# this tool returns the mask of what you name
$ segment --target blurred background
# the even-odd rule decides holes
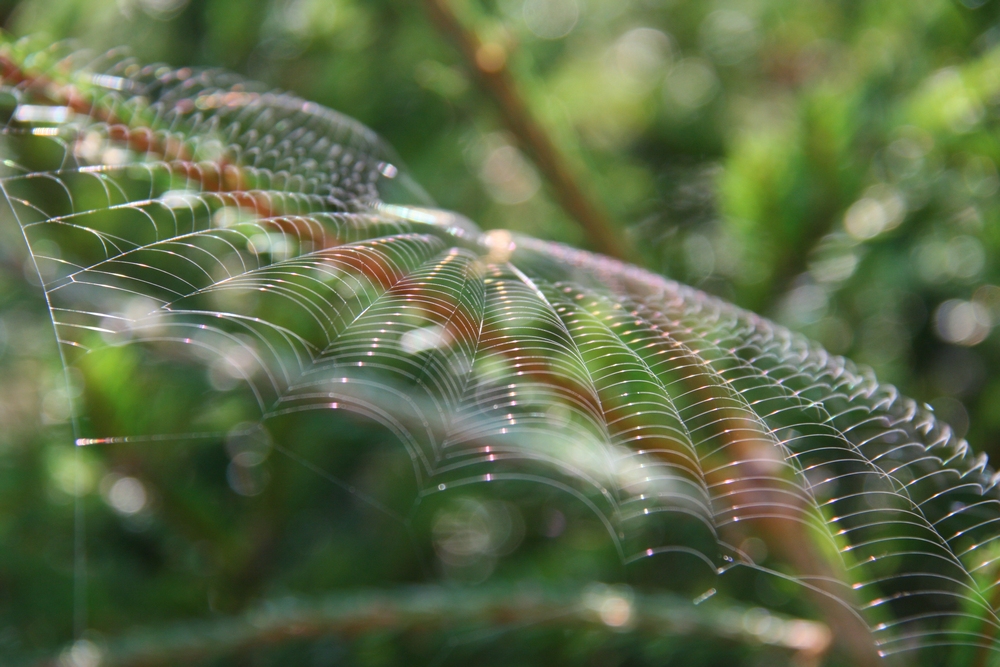
[[[979,450],[1000,456],[1000,252],[1000,3],[984,0],[705,0],[494,0],[461,4],[460,18],[509,68],[523,97],[582,185],[608,213],[642,265],[774,319],[875,370],[879,378],[931,407]],[[550,186],[505,127],[496,103],[478,85],[467,62],[429,18],[422,3],[385,0],[27,0],[0,3],[4,29],[16,35],[41,33],[97,50],[124,46],[144,62],[230,69],[352,115],[384,136],[434,200],[488,228],[506,228],[599,251],[555,201]],[[67,436],[66,396],[42,306],[23,283],[19,239],[5,234],[0,252],[0,363],[6,375],[0,391],[0,538],[31,547],[0,554],[0,606],[10,619],[14,600],[32,600],[40,619],[72,604],[72,511],[77,471],[58,446]],[[133,477],[111,472],[94,463],[91,493],[127,526],[122,539],[137,540],[154,494]],[[57,643],[67,628],[0,624],[0,647],[32,648]],[[37,553],[49,553],[48,576],[34,576]],[[458,513],[502,511],[501,505],[457,508]],[[538,521],[556,527],[555,515]]]
[[[1000,85],[1000,6],[983,0],[929,0],[920,3],[751,0],[682,1],[500,0],[460,4],[462,20],[484,43],[499,46],[528,105],[588,190],[627,236],[645,266],[769,316],[864,364],[933,408],[981,449],[994,453],[1000,448],[1000,347],[991,332],[1000,315],[1000,241],[996,130]],[[450,41],[437,30],[419,2],[287,0],[32,0],[3,3],[4,26],[16,35],[40,32],[98,50],[124,46],[145,62],[228,68],[352,115],[385,137],[440,206],[462,212],[485,228],[503,227],[578,245],[588,245],[580,229],[556,204],[542,174],[528,160]]]

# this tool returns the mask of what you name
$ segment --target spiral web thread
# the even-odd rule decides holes
[[[0,50],[5,116],[2,185],[10,215],[23,231],[40,275],[66,365],[72,369],[104,349],[138,346],[155,355],[185,355],[210,369],[214,395],[239,398],[255,424],[312,412],[346,411],[391,430],[409,455],[418,498],[456,488],[511,480],[541,484],[576,498],[599,517],[625,564],[678,556],[722,576],[735,567],[764,568],[734,546],[742,534],[758,535],[797,570],[796,580],[868,624],[881,654],[965,644],[993,648],[997,619],[998,498],[995,475],[945,423],[863,370],[773,323],[688,287],[599,256],[504,232],[481,233],[458,215],[411,204],[421,197],[375,135],[349,118],[286,94],[269,93],[231,74],[141,65],[118,52],[99,56],[56,48],[31,54],[17,43]],[[137,421],[131,433],[80,433],[78,445],[219,436],[219,422],[194,417],[168,433]],[[317,468],[315,472],[404,524],[409,519]],[[819,544],[810,556],[786,545],[799,538]]]

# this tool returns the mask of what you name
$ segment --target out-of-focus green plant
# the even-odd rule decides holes
[[[998,77],[993,4],[934,2],[914,6],[763,2],[649,4],[525,1],[470,6],[464,18],[485,43],[501,47],[531,106],[653,268],[767,314],[867,364],[934,408],[979,447],[991,452],[998,432],[993,330],[999,306],[994,225],[998,181],[992,123]],[[500,574],[573,587],[609,577],[619,558],[593,546],[602,529],[541,497],[478,498],[442,508],[423,502],[428,539],[425,564],[397,555],[406,534],[363,513],[324,512],[320,476],[294,459],[226,471],[239,456],[208,437],[205,447],[142,447],[141,455],[67,449],[71,408],[84,399],[97,429],[88,435],[189,432],[247,420],[244,400],[206,402],[200,386],[226,389],[240,380],[238,362],[175,361],[149,370],[150,358],[125,345],[90,356],[66,377],[55,347],[19,231],[4,227],[0,359],[6,373],[0,392],[3,415],[3,542],[10,545],[0,576],[5,618],[0,651],[50,647],[68,637],[72,600],[86,599],[96,625],[114,630],[127,627],[140,607],[148,624],[214,612],[236,613],[258,598],[423,580],[428,568],[443,567],[446,580],[474,581],[477,577],[439,557],[455,527],[494,523],[512,505],[541,544],[562,520],[567,537],[548,553],[529,550]],[[416,3],[294,3],[65,1],[13,5],[7,25],[17,32],[48,31],[99,48],[128,44],[144,61],[166,60],[175,66],[223,65],[347,112],[387,137],[442,208],[458,210],[482,225],[581,244],[584,238],[551,201],[542,177],[504,132],[488,99],[479,94],[462,61],[437,34]],[[393,512],[409,511],[414,492],[407,468],[388,447],[393,435],[355,425],[337,427],[338,447],[293,452],[352,487],[351,496],[379,498]],[[735,597],[793,616],[822,616],[801,589],[767,577],[736,574],[717,600]],[[406,632],[389,636],[367,633],[356,644],[299,648],[320,663],[350,654],[365,663],[428,655]],[[696,645],[621,643],[612,631],[571,642],[586,656],[644,654],[650,662],[722,659]],[[993,554],[984,546],[961,555],[976,560],[972,585],[991,604]],[[56,277],[63,239],[37,238],[34,256],[56,258],[41,270]],[[289,429],[284,444],[320,442],[328,424]],[[65,660],[84,661],[104,640],[90,634]],[[168,193],[176,176],[150,171],[149,192]],[[227,225],[252,225],[239,206],[222,206]],[[930,570],[918,557],[880,574]],[[86,574],[70,537],[76,529],[87,548]],[[537,639],[539,646],[562,647],[558,629]],[[991,633],[974,625],[948,627],[982,639]],[[103,201],[104,193],[81,186],[80,201]],[[908,493],[915,479],[900,471],[895,478]],[[758,649],[741,644],[734,655],[746,660]],[[264,295],[253,315],[275,312]],[[173,196],[181,203],[190,184],[184,181]],[[213,310],[237,308],[222,297]],[[974,618],[982,609],[957,605]],[[278,255],[302,250],[277,246]]]

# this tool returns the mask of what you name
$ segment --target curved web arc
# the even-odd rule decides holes
[[[554,285],[549,299],[575,341],[581,355],[598,361],[586,361],[602,406],[611,444],[623,449],[618,466],[630,459],[636,462],[636,469],[624,472],[627,488],[638,488],[649,485],[652,493],[672,500],[692,503],[699,510],[695,513],[683,503],[653,510],[689,513],[702,521],[716,538],[709,496],[701,466],[685,423],[679,417],[667,391],[648,365],[601,321],[598,311],[588,313],[587,308],[599,308],[599,302],[594,295],[573,291],[571,287]],[[657,489],[656,481],[672,482],[695,490],[700,499],[671,489]],[[645,494],[637,491],[627,502],[640,505],[649,504]],[[644,469],[658,469],[658,476],[649,476]],[[645,515],[652,511],[647,507],[641,510]],[[664,415],[670,420],[664,425]]]
[[[739,364],[734,368],[721,371],[722,373],[748,371],[756,376],[755,379],[761,380],[775,378],[775,374],[758,372],[753,364],[755,360],[744,362],[738,359],[734,351],[731,356]],[[865,462],[886,479],[892,482],[895,488],[893,492],[897,494],[905,487],[902,483],[895,479],[891,470],[882,470],[876,463],[877,459],[870,459],[864,458]],[[784,390],[784,397],[799,402],[801,407],[805,407],[798,395],[791,390],[786,388],[783,382],[778,378],[772,386]],[[914,504],[914,509],[909,513],[926,525],[933,531],[933,528]],[[817,408],[826,419],[832,420],[832,417],[821,403],[809,403],[808,407]],[[836,432],[833,434],[850,447],[852,443],[841,433]],[[788,450],[787,458],[795,460],[797,455]],[[794,372],[794,366],[789,364],[785,367]],[[778,409],[785,410],[791,409],[786,407]],[[772,415],[764,414],[765,419]],[[752,405],[748,404],[748,408],[752,409]],[[736,381],[730,383],[736,386]],[[781,369],[781,365],[775,368]],[[803,471],[799,470],[800,476]],[[855,450],[860,453],[860,449]],[[944,543],[943,539],[939,540]]]
[[[441,265],[443,261],[456,256],[438,248],[438,252],[410,270],[399,273],[399,278],[355,316],[343,327],[320,354],[298,384],[292,387],[282,401],[294,401],[300,391],[313,389],[326,384],[349,379],[344,374],[350,367],[380,368],[383,361],[407,361],[399,358],[392,359],[391,352],[379,349],[379,335],[371,336],[365,334],[365,327],[371,329],[373,323],[378,333],[381,323],[393,324],[391,320],[386,321],[384,317],[393,318],[406,317],[397,310],[408,299],[405,295],[412,282],[419,281],[421,275],[432,271]],[[437,449],[436,436],[428,421],[424,410],[401,392],[400,397],[410,402],[414,409],[416,420],[423,428],[432,451]],[[416,471],[422,486],[424,478],[432,469],[431,459],[420,446],[413,451],[423,467]],[[406,380],[416,380],[413,371],[401,371],[390,366],[381,369],[403,374]],[[431,395],[431,407],[438,416],[444,412]],[[362,330],[351,340],[356,328]],[[379,355],[375,357],[375,350],[379,350]],[[407,440],[415,442],[412,436]]]
[[[499,459],[515,462],[526,458],[548,461],[565,470],[572,470],[578,479],[584,479],[606,497],[617,513],[617,503],[598,477],[565,460],[573,443],[602,443],[602,425],[593,397],[576,389],[586,385],[587,377],[564,332],[553,341],[549,334],[560,330],[555,314],[537,298],[537,289],[529,285],[506,265],[486,266],[484,313],[473,362],[493,369],[465,388],[459,408],[452,419],[446,439],[446,460],[493,462]],[[567,441],[561,445],[544,446],[534,451],[515,438],[551,435],[551,429],[545,425],[557,418],[566,430]],[[551,397],[568,410],[568,417],[551,415],[524,401],[523,397],[530,394]],[[438,470],[444,472],[457,469],[453,464]],[[491,377],[503,378],[495,383]]]
[[[570,331],[565,320],[538,286],[512,263],[506,267],[531,291],[544,307],[547,316],[556,322],[566,346],[566,350],[574,363],[581,370],[582,388],[586,407],[592,407],[594,412],[590,415],[598,427],[601,444],[611,445],[612,439],[607,422],[607,412],[603,404],[592,373],[585,360],[578,340]],[[613,478],[613,493],[617,506],[620,501],[621,490],[618,486],[617,479]],[[606,464],[614,466],[615,462],[609,459]],[[578,392],[580,387],[574,387]]]
[[[158,203],[153,199],[145,201],[140,200],[119,205],[109,205],[99,210],[106,210],[118,207],[119,206],[127,208],[134,211],[136,207],[144,204],[149,204]],[[139,246],[132,245],[134,247],[129,250],[122,250],[119,248],[115,248],[121,250],[120,255],[116,257],[114,256],[108,257],[109,261],[116,259],[120,259],[120,257],[130,252],[146,249],[152,247],[151,245]],[[93,275],[95,271],[96,266],[92,266],[86,269],[87,273]],[[177,235],[169,235],[168,233],[167,238],[169,238],[171,243],[175,242],[177,238]],[[57,182],[59,182],[55,175],[45,174],[45,176],[51,178]],[[44,222],[50,222],[54,220],[58,222],[61,219],[55,218],[51,218]],[[37,211],[43,215],[45,214],[40,208],[34,207]],[[58,322],[59,317],[53,317],[53,322]],[[21,225],[25,228],[29,227],[32,223]],[[68,189],[64,188],[64,190],[68,195],[70,194]],[[148,340],[165,340],[163,339],[151,338]],[[158,234],[159,230],[156,228],[154,222],[154,228]],[[56,173],[68,173],[64,170]],[[178,229],[175,218],[175,230]],[[74,217],[72,213],[70,216],[66,216],[66,218]],[[277,384],[272,379],[272,385]],[[260,402],[259,397],[258,393],[258,402]],[[128,245],[127,242],[122,245]],[[122,241],[126,239],[118,239]],[[71,275],[71,279],[75,277]],[[212,288],[211,284],[208,288]],[[49,293],[51,290],[47,290]],[[136,292],[137,294],[142,292]]]
[[[378,137],[355,122],[289,95],[270,93],[227,73],[147,67],[120,57],[46,56],[32,73],[7,55],[0,59],[4,80],[20,102],[4,131],[5,150],[23,163],[8,161],[0,187],[32,253],[67,370],[134,344],[155,354],[170,343],[187,348],[225,395],[235,380],[252,394],[259,422],[310,412],[352,412],[390,430],[407,451],[416,485],[414,505],[432,494],[477,484],[529,481],[572,497],[601,520],[623,563],[637,563],[667,552],[688,553],[723,574],[738,565],[783,577],[779,570],[755,562],[739,543],[747,535],[763,535],[770,546],[817,532],[838,563],[798,560],[795,581],[841,604],[853,593],[884,652],[959,643],[988,644],[998,620],[988,599],[999,508],[995,475],[948,428],[890,387],[769,322],[697,292],[616,262],[517,236],[506,251],[450,214],[382,200],[398,171]],[[279,443],[283,455],[413,529],[412,519]],[[93,442],[207,436],[193,431],[110,437]],[[687,520],[702,538],[679,531]]]
[[[709,374],[712,383],[716,385],[741,408],[740,415],[746,415],[758,428],[769,436],[772,445],[783,448],[782,441],[777,435],[764,421],[759,418],[753,407],[721,372],[718,379]],[[704,351],[692,348],[683,341],[683,333],[658,324],[656,328],[679,343],[679,349],[690,356],[691,362],[705,364]],[[715,406],[712,397],[706,397],[692,407],[706,405],[706,413],[714,411],[721,414],[704,424],[705,428],[724,426],[730,424],[732,417],[725,414],[725,408]],[[718,473],[742,462],[766,465],[774,461],[769,457],[756,457],[737,457],[735,461],[721,463],[718,467],[707,469],[706,474]],[[727,447],[738,447],[745,442],[755,442],[755,437],[748,438],[725,438],[721,447],[705,453],[706,458],[718,455]],[[801,493],[782,488],[773,490],[783,495],[789,495],[805,503],[814,505],[815,501],[805,490]],[[743,480],[750,481],[756,480],[782,482],[782,477],[765,474],[759,477],[743,476]],[[727,479],[712,486],[722,486],[728,483]],[[799,503],[787,506],[792,509],[798,509]],[[787,462],[791,457],[786,450],[784,458]],[[802,472],[795,469],[797,478]],[[746,509],[748,505],[741,505],[739,509]],[[753,518],[751,514],[745,518]],[[736,428],[741,431],[746,429]]]
[[[912,510],[902,510],[907,514],[914,517],[935,539],[922,538],[918,536],[913,538],[924,542],[942,551],[943,555],[936,554],[929,552],[919,552],[925,555],[936,558],[942,558],[955,565],[962,571],[962,564],[947,542],[921,510],[909,497],[905,495]],[[886,478],[893,482],[894,494],[905,494],[906,483],[898,481],[893,474],[893,470],[882,471]],[[962,577],[952,580],[957,584],[964,588],[968,589],[973,597],[978,597],[978,592],[974,591],[963,579],[968,577]],[[888,541],[883,539],[857,542],[852,546],[856,548]],[[909,552],[901,552],[896,556],[905,556]],[[948,591],[935,591],[938,593],[948,595]],[[918,454],[915,460],[919,463],[921,459]],[[871,461],[875,466],[878,457]],[[884,517],[879,523],[885,523]],[[902,449],[905,445],[894,449]],[[901,575],[905,577],[909,575]]]
[[[723,339],[711,337],[709,334],[713,332],[712,323],[726,317],[723,314],[728,306],[721,305],[706,317],[688,326],[681,324],[685,318],[684,310],[698,309],[707,306],[706,300],[694,293],[692,298],[649,298],[648,300],[655,304],[654,308],[661,308],[665,305],[675,304],[680,306],[681,312],[677,317],[676,321],[681,327],[680,332],[688,331],[702,340],[702,346],[695,348],[698,355],[702,355],[705,344],[714,347],[717,351],[721,349]],[[548,245],[537,244],[529,240],[525,245],[535,251],[542,252],[553,251],[561,257],[566,258],[571,265],[578,263],[587,265],[587,271],[593,271],[595,267],[605,269],[605,273],[612,273],[607,267],[615,264],[611,261],[595,260],[585,258],[583,253],[568,251]],[[910,514],[916,517],[923,526],[938,539],[931,542],[939,548],[943,547],[948,553],[948,561],[954,564],[959,564],[959,560],[949,548],[949,542],[936,532],[934,524],[912,500],[906,501],[911,509]],[[636,282],[655,285],[646,289],[655,294],[657,290],[665,290],[669,294],[672,290],[675,294],[677,287],[671,287],[662,280],[656,277],[651,277],[636,270],[628,270],[624,272],[626,278],[630,278]],[[855,409],[865,414],[869,414],[880,405],[893,405],[892,395],[894,390],[890,389],[886,391],[890,396],[879,401],[872,401],[876,405],[866,407],[862,403]],[[851,448],[860,453],[865,444],[863,440],[859,442],[848,439],[847,432],[837,428],[839,439]],[[737,332],[731,337],[739,343],[745,343],[745,347],[752,347],[752,336],[740,336],[739,328],[731,324],[726,330],[733,330]],[[874,463],[869,456],[862,456],[866,461],[867,465],[879,471],[879,476],[888,480],[889,476],[887,471],[882,470]],[[747,363],[737,358],[737,368],[746,369],[750,368],[751,372],[758,372],[751,365],[754,359]],[[906,422],[914,419],[915,413],[912,409],[909,414],[904,415],[896,421]],[[626,282],[617,286],[617,291],[627,293],[631,291]],[[904,483],[893,478],[895,490],[904,488]],[[956,584],[966,585],[967,575],[954,580]],[[742,345],[738,344],[731,347],[733,356]],[[839,498],[834,498],[834,502],[850,499],[850,495]],[[735,310],[730,310],[729,320],[735,318]],[[846,380],[859,385],[860,381],[849,378]],[[790,363],[785,366],[790,370],[797,367]],[[958,446],[958,455],[964,451],[963,446]],[[607,282],[611,282],[622,277],[614,276]],[[867,393],[872,396],[874,389],[870,387]],[[770,373],[764,372],[759,375],[766,378]],[[711,354],[708,357],[710,363],[715,363]],[[759,327],[766,330],[769,325],[764,324]],[[837,415],[831,411],[831,421]],[[989,618],[988,622],[993,623],[995,619]],[[832,451],[843,447],[832,447]],[[904,552],[896,555],[902,556],[907,554]],[[763,322],[756,317],[755,322]],[[808,377],[804,372],[800,377]],[[813,386],[820,386],[819,381]],[[726,373],[725,368],[719,372]],[[781,334],[787,339],[787,334]],[[856,393],[854,399],[858,400]],[[779,386],[784,387],[783,382]],[[885,431],[891,434],[891,430]],[[858,494],[859,498],[864,494]],[[924,552],[914,552],[922,554]],[[974,593],[975,597],[979,593]],[[603,278],[607,278],[606,274]],[[933,442],[930,446],[934,446]]]
[[[438,468],[442,462],[443,450],[447,447],[454,430],[454,419],[473,379],[472,371],[479,353],[485,322],[486,297],[480,274],[485,269],[473,260],[465,265],[462,275],[462,286],[456,291],[460,296],[454,303],[443,322],[436,331],[432,328],[417,330],[426,333],[424,340],[416,342],[435,346],[442,342],[458,341],[461,349],[460,363],[465,367],[459,367],[453,382],[448,400],[448,409],[443,416],[444,424],[439,447],[434,452],[434,468]],[[433,363],[443,363],[435,354],[429,354],[420,369],[417,375],[427,374]],[[466,327],[461,326],[461,319],[466,319]],[[472,303],[462,303],[471,299]],[[442,368],[443,375],[448,373]]]

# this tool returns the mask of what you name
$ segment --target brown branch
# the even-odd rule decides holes
[[[424,5],[428,13],[441,32],[456,46],[475,75],[483,89],[500,109],[505,124],[545,177],[560,205],[583,229],[596,250],[623,260],[634,260],[634,255],[623,237],[622,231],[593,199],[588,197],[558,149],[532,115],[507,66],[507,54],[500,44],[481,42],[474,32],[466,28],[451,8],[448,0],[425,0]]]
[[[209,619],[170,627],[143,630],[110,640],[102,647],[87,647],[100,653],[100,664],[106,667],[149,667],[153,665],[173,665],[298,641],[333,636],[356,637],[377,631],[418,632],[441,632],[453,642],[474,641],[482,630],[515,632],[528,627],[609,629],[635,632],[648,637],[679,636],[754,644],[763,643],[808,662],[820,659],[829,649],[832,637],[829,629],[821,623],[769,614],[766,632],[744,622],[748,609],[713,599],[699,607],[674,595],[635,595],[627,588],[594,586],[577,593],[540,590],[530,593],[511,593],[517,586],[470,589],[424,586],[385,591],[359,591],[312,601],[287,600],[261,605],[238,616]],[[52,667],[67,662],[58,656],[33,663],[35,667]]]

